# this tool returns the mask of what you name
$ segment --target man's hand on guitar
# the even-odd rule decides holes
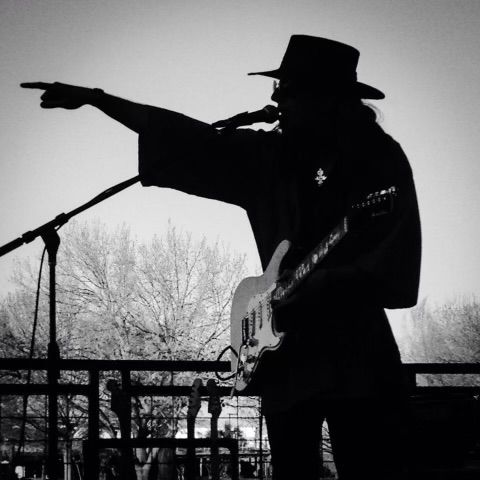
[[[44,90],[44,93],[40,96],[41,101],[40,106],[46,109],[56,108],[73,109],[77,109],[84,105],[92,103],[94,101],[101,91],[99,90],[89,88],[70,85],[57,82],[52,83],[40,82],[26,82],[19,85],[24,88]]]
[[[287,298],[271,304],[277,316],[277,327],[282,331],[286,331],[292,327],[291,322],[286,322],[283,326],[282,318],[288,319],[295,315],[299,302],[305,302],[310,303],[314,302],[320,298],[322,294],[322,290],[326,287],[327,275],[326,270],[320,269],[311,273],[309,277],[303,282],[296,292],[288,296]],[[291,270],[285,270],[280,276],[277,281],[278,285],[288,281],[289,277],[294,272]]]
[[[291,320],[292,315],[294,315],[297,309],[298,303],[301,299],[302,295],[298,293],[294,293],[287,298],[283,300],[272,303],[273,310],[275,315],[275,325],[277,329],[282,332],[285,332],[292,329],[294,326]]]

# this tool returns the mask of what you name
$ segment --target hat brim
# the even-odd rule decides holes
[[[385,94],[381,91],[373,87],[366,84],[360,82],[356,82],[353,86],[354,90],[360,98],[365,99],[381,100],[385,98]],[[253,72],[247,74],[249,75],[260,75],[270,77],[276,79],[281,79],[282,75],[280,69],[275,70],[260,72]]]

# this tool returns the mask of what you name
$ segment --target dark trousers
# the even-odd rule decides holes
[[[340,480],[346,480],[366,478],[371,479],[396,480],[409,478],[405,472],[407,420],[405,401],[394,400],[324,400],[312,399],[301,403],[285,412],[265,415],[270,445],[274,480],[318,480],[320,473],[320,447],[322,423],[326,419],[328,425],[335,463]]]

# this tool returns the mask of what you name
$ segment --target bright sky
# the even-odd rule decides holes
[[[480,188],[480,136],[478,132],[480,104],[480,2],[476,0],[410,0],[396,1],[380,0],[212,1],[145,0],[141,1],[4,0],[0,2],[1,87],[0,245],[80,205],[108,187],[137,174],[137,135],[90,107],[74,111],[40,109],[38,92],[19,88],[21,81],[54,81],[101,88],[110,93],[145,103],[169,108],[209,122],[247,110],[255,110],[268,104],[272,86],[270,79],[246,76],[247,72],[278,67],[291,34],[302,33],[327,37],[356,46],[361,52],[358,74],[360,80],[386,91],[386,99],[375,104],[383,111],[383,128],[402,144],[414,171],[423,225],[423,259],[421,295],[438,301],[456,294],[478,293],[480,282]],[[218,239],[247,254],[251,265],[259,263],[246,214],[239,208],[170,191],[136,185],[78,218],[85,221],[95,217],[113,226],[125,221],[141,241],[164,231],[169,218],[175,224],[213,241]],[[13,258],[34,255],[43,245],[40,239],[0,259],[0,294],[8,291]]]

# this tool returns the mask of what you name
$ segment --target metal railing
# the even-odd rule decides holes
[[[114,448],[122,451],[124,457],[128,459],[127,451],[143,446],[173,448],[186,448],[192,441],[188,439],[176,438],[132,438],[132,415],[131,408],[125,408],[120,419],[121,438],[101,438],[100,403],[101,393],[100,388],[105,372],[110,372],[118,377],[121,384],[121,392],[126,402],[135,397],[188,397],[191,392],[191,385],[177,385],[174,381],[174,374],[178,372],[230,372],[230,362],[203,361],[125,360],[82,360],[66,359],[58,361],[58,372],[85,372],[83,380],[76,383],[59,383],[55,387],[55,395],[60,396],[81,396],[87,398],[85,415],[88,419],[83,446],[83,456],[84,478],[93,479],[100,478],[100,452],[105,449]],[[435,375],[444,374],[480,374],[480,364],[416,364],[404,364],[404,369],[412,396],[439,397],[451,395],[464,395],[476,400],[480,394],[480,381],[474,385],[454,386],[418,386],[417,381],[418,375],[429,374]],[[7,382],[0,380],[0,400],[8,396],[17,397],[27,397],[35,395],[47,396],[52,389],[46,382],[22,383],[21,371],[47,371],[47,360],[35,359],[0,358],[0,370],[11,379]],[[131,372],[170,372],[172,376],[170,384],[156,385],[146,385],[135,383]],[[228,448],[231,461],[231,478],[238,478],[238,462],[239,454],[238,443],[233,439],[221,439],[218,446]],[[211,444],[208,439],[194,439],[195,448],[208,448]],[[263,438],[261,432],[259,446],[261,468],[266,453],[263,448]],[[229,397],[231,388],[225,385],[219,387],[220,395]],[[46,433],[59,426],[50,424],[46,417]],[[208,394],[206,390],[201,390],[200,394],[204,397]],[[57,473],[57,478],[66,477],[60,473]]]

